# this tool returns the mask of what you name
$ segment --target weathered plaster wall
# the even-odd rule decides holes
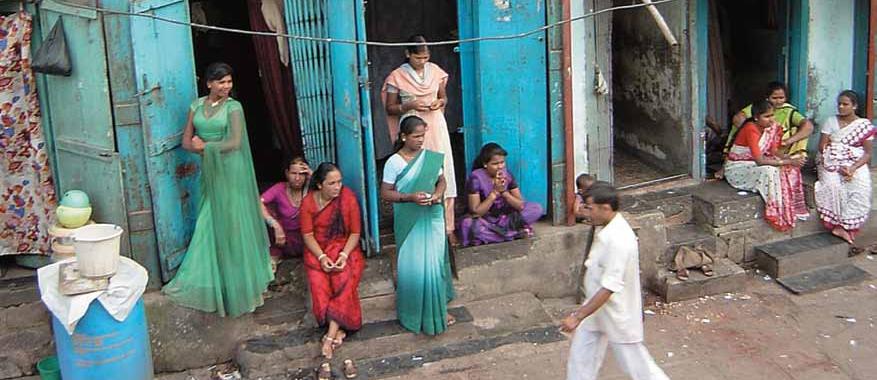
[[[683,29],[687,23],[687,9],[684,2],[673,2],[658,7],[679,42],[679,46],[671,47],[660,33],[653,18],[645,10],[623,11],[615,12],[612,29],[613,43],[612,59],[613,63],[614,136],[617,149],[627,149],[670,173],[687,173],[691,159],[691,139],[685,105],[687,80],[685,71],[684,54],[687,50],[687,43]]]
[[[838,0],[832,1],[810,0],[808,44],[808,75],[807,116],[819,123],[836,112],[836,96],[840,91],[853,87],[854,41],[855,36],[854,19],[855,0]],[[814,134],[816,139],[819,134]]]
[[[612,143],[611,126],[611,98],[608,92],[611,81],[611,35],[612,17],[611,13],[606,13],[572,23],[572,50],[573,118],[575,157],[575,173],[587,172],[602,180],[612,180],[610,157]],[[612,0],[586,0],[582,1],[571,1],[571,16],[575,17],[612,6]],[[598,77],[602,79],[605,91],[598,89]]]

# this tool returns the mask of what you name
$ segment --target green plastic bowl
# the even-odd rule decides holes
[[[70,190],[65,192],[63,196],[60,201],[60,205],[68,207],[77,208],[81,208],[90,207],[90,200],[87,194],[80,190]]]
[[[59,363],[57,356],[49,356],[44,358],[37,363],[37,369],[42,380],[61,380]]]

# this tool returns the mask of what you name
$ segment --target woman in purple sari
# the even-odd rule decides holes
[[[468,206],[469,214],[461,221],[459,231],[463,246],[468,246],[502,242],[532,236],[531,224],[542,216],[543,211],[539,203],[525,202],[516,181],[506,169],[507,152],[497,143],[489,143],[483,146],[478,157],[473,165],[473,171],[467,179]]]
[[[303,244],[299,218],[301,202],[307,194],[307,185],[311,172],[307,161],[301,157],[293,157],[286,166],[285,173],[287,181],[277,183],[261,194],[261,208],[263,216],[271,229],[271,245],[270,252],[273,264],[283,258],[298,257],[302,256]]]

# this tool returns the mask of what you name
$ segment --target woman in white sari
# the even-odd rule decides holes
[[[854,91],[847,90],[840,93],[837,99],[837,115],[828,118],[821,126],[821,139],[819,145],[820,157],[817,168],[819,178],[815,187],[815,198],[819,214],[824,226],[837,236],[852,244],[857,233],[868,217],[871,206],[871,179],[868,165],[871,159],[872,141],[877,131],[868,119],[862,118],[856,114],[859,104],[858,97]]]

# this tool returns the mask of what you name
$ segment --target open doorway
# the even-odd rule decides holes
[[[686,100],[684,62],[682,45],[670,46],[656,26],[654,19],[645,11],[613,12],[611,29],[613,158],[614,183],[620,188],[648,184],[657,181],[690,174],[692,150],[690,124],[687,112],[690,108]],[[684,18],[684,13],[674,8],[664,8],[663,14],[669,25],[679,25]]]
[[[458,38],[457,0],[384,0],[366,2],[366,33],[370,40],[404,42],[414,35],[422,35],[429,41],[449,40]],[[466,170],[463,135],[461,131],[463,123],[460,59],[454,45],[430,46],[431,61],[439,66],[448,73],[449,79],[446,88],[448,100],[445,112],[445,116],[449,130],[454,158],[458,194],[464,194]],[[369,77],[372,82],[371,91],[371,103],[375,136],[376,155],[378,159],[379,177],[381,176],[383,163],[387,157],[393,153],[383,104],[381,98],[381,88],[387,76],[395,69],[405,62],[404,48],[398,47],[368,46]],[[382,202],[381,211],[381,223],[382,231],[389,231],[392,224],[392,208]],[[465,205],[459,198],[456,203],[459,214]],[[389,242],[389,239],[382,238],[382,242]]]
[[[709,17],[709,40],[707,98],[707,175],[712,174],[722,166],[722,152],[734,114],[757,99],[764,98],[768,83],[775,81],[785,81],[787,62],[784,52],[788,35],[785,31],[788,15],[788,2],[784,0],[720,0],[710,2]]]
[[[292,155],[301,154],[301,148],[297,109],[294,108],[294,98],[290,94],[292,109],[286,109],[288,125],[278,126],[275,122],[276,115],[272,116],[269,104],[276,99],[266,99],[266,92],[263,87],[264,66],[260,66],[260,59],[268,59],[267,55],[257,49],[253,37],[246,35],[193,28],[193,43],[196,71],[199,76],[198,84],[199,96],[207,96],[207,91],[200,77],[210,63],[221,61],[231,65],[234,70],[234,88],[231,95],[243,105],[256,177],[260,190],[285,179],[283,175],[283,162]],[[247,30],[259,30],[259,26],[251,24],[250,11],[253,1],[219,1],[197,0],[190,2],[191,14],[194,21],[217,26]],[[294,135],[298,142],[290,144],[290,135]],[[291,88],[292,84],[291,80],[284,85]],[[276,54],[270,57],[278,59]]]

